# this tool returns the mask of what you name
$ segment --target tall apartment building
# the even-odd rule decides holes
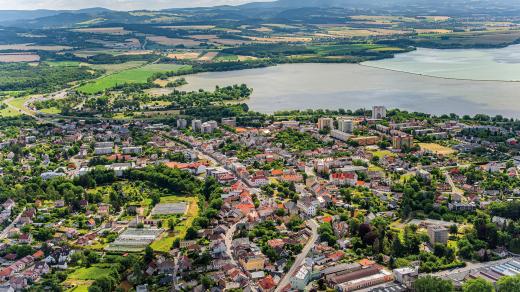
[[[382,106],[373,106],[372,113],[372,119],[382,119],[386,118],[386,107]]]
[[[218,125],[216,121],[209,121],[202,124],[201,127],[200,131],[203,133],[212,133],[217,129]]]
[[[180,129],[185,129],[187,126],[187,120],[185,119],[179,119],[175,122],[177,123],[177,128]]]
[[[331,118],[319,118],[318,121],[318,128],[319,130],[323,130],[327,128],[331,130],[335,129],[334,128],[334,120]]]
[[[393,136],[392,139],[393,148],[396,149],[411,148],[413,145],[413,136],[408,134],[399,134],[401,135]]]
[[[192,131],[197,132],[201,131],[202,125],[202,121],[200,120],[192,120]]]
[[[354,128],[354,124],[352,120],[348,119],[339,119],[338,122],[338,130],[345,133],[353,133]]]

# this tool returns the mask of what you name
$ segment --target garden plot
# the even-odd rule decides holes
[[[144,250],[146,246],[147,246],[159,237],[159,236],[163,231],[162,229],[152,228],[128,228],[122,233],[121,233],[117,239],[107,247],[107,251],[119,251],[138,252]]]
[[[177,203],[166,203],[158,204],[153,208],[152,213],[151,211],[152,216],[159,215],[185,215],[188,209],[188,204],[185,202],[179,202]]]

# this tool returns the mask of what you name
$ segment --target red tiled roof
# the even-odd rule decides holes
[[[268,276],[259,281],[259,284],[263,289],[268,290],[272,289],[272,288],[276,287],[274,280],[271,275]]]

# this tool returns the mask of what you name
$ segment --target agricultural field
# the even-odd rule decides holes
[[[180,46],[191,47],[195,47],[199,46],[201,42],[190,39],[170,38],[163,36],[151,36],[147,37],[147,40],[165,46],[169,46],[173,47]]]
[[[131,83],[146,83],[150,77],[157,73],[172,71],[177,71],[181,69],[188,69],[188,66],[184,66],[171,64],[150,64],[135,68],[121,71],[101,78],[93,82],[88,83],[78,88],[78,91],[87,94],[95,94],[122,84]]]
[[[28,62],[37,62],[40,60],[40,56],[36,54],[29,53],[25,54],[9,53],[5,54],[0,54],[0,62],[3,63],[7,63]]]
[[[122,27],[102,27],[100,28],[86,28],[74,29],[71,31],[79,32],[95,34],[100,34],[119,35],[126,35],[131,33],[132,32],[126,30]]]
[[[49,45],[41,46],[29,44],[28,43],[26,44],[18,44],[0,45],[0,51],[8,50],[17,51],[32,51],[36,50],[43,51],[62,51],[72,49],[72,47],[66,46],[57,46]]]

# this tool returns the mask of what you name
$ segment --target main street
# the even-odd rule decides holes
[[[312,234],[307,243],[300,253],[296,258],[292,266],[279,283],[275,291],[276,292],[280,292],[283,288],[289,284],[292,276],[303,263],[309,252],[314,245],[318,237],[318,223],[313,219],[309,219],[311,220],[307,221],[309,227],[311,228]]]

